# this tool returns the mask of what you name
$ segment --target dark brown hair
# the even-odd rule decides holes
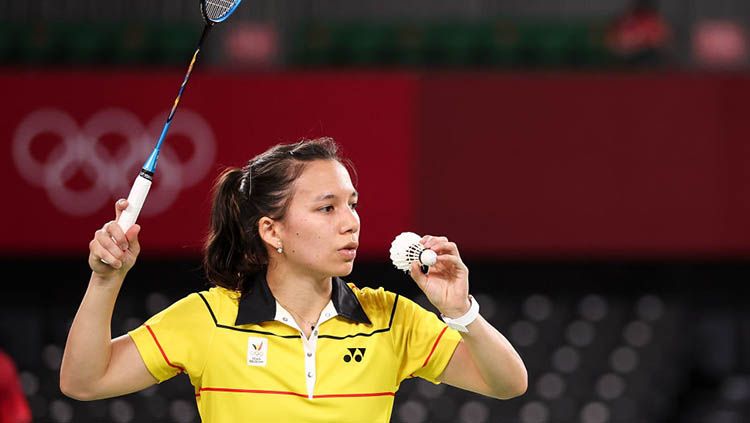
[[[292,195],[292,184],[301,175],[307,163],[316,160],[337,160],[353,173],[354,169],[350,161],[338,156],[338,146],[332,138],[319,138],[311,140],[304,140],[291,144],[279,144],[253,158],[242,168],[227,168],[219,176],[214,184],[210,225],[204,248],[203,268],[208,279],[212,284],[239,291],[243,289],[242,282],[247,275],[265,270],[268,263],[267,250],[259,234],[258,221],[265,216],[277,220],[282,219],[287,211]]]

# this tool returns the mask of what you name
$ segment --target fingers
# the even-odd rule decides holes
[[[95,234],[94,240],[90,243],[90,250],[96,257],[103,260],[113,267],[118,268],[122,267],[122,261],[129,246],[128,241],[118,224],[114,221],[110,221],[99,230]]]
[[[113,251],[101,243],[99,239],[95,237],[89,244],[90,251],[95,261],[99,261],[112,267],[118,269],[122,266],[122,261],[116,256],[121,256],[122,252],[118,253]],[[114,246],[113,242],[109,239],[109,243]],[[116,246],[113,250],[117,251]]]
[[[439,237],[427,235],[422,238],[421,242],[425,247],[434,251],[440,256],[442,254],[450,254],[455,256],[460,257],[457,245],[454,243],[449,241],[446,237],[440,236]]]
[[[426,235],[422,237],[421,242],[426,248],[431,248],[434,243],[441,242],[445,242],[449,240],[445,237],[441,236],[439,236]]]
[[[439,256],[443,254],[448,254],[456,256],[459,256],[458,248],[456,244],[452,242],[446,241],[447,242],[442,242],[434,244],[430,249],[434,251]]]
[[[121,250],[127,250],[129,247],[129,243],[128,239],[120,226],[115,221],[111,221],[104,225],[103,229],[110,237],[116,244]]]
[[[118,221],[120,216],[125,209],[126,209],[128,205],[128,201],[125,199],[119,199],[115,204],[115,221]]]
[[[140,246],[138,238],[138,235],[141,229],[140,225],[135,224],[125,233],[129,246],[130,252],[136,256],[140,253]]]
[[[127,200],[121,199],[115,203],[116,219],[107,223],[95,233],[94,239],[89,244],[90,253],[89,262],[93,271],[104,275],[111,273],[111,269],[127,271],[132,267],[140,251],[140,246],[138,235],[141,229],[140,225],[134,225],[125,233],[117,222],[123,212],[128,206]]]
[[[427,275],[422,272],[420,268],[421,264],[418,260],[411,263],[411,268],[409,273],[412,278],[423,291],[426,289],[428,281]]]
[[[449,264],[453,265],[457,265],[462,264],[461,259],[458,257],[454,255],[442,254],[444,255],[438,255],[436,264],[440,264],[445,265]]]

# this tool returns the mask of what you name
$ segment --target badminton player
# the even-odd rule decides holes
[[[250,160],[244,167],[226,169],[215,184],[209,235],[205,246],[204,267],[212,288],[183,298],[129,333],[112,339],[110,332],[111,315],[123,280],[139,254],[138,224],[123,234],[114,220],[103,225],[90,243],[91,279],[68,336],[60,374],[60,387],[67,396],[82,400],[106,398],[141,390],[181,373],[189,375],[203,422],[389,422],[396,389],[404,379],[415,377],[448,384],[494,398],[506,399],[523,394],[527,387],[527,374],[522,360],[504,336],[483,319],[469,290],[469,273],[455,244],[444,237],[425,236],[421,243],[438,253],[437,263],[424,275],[415,263],[410,274],[432,304],[441,312],[444,321],[406,298],[382,289],[359,288],[338,278],[352,272],[362,224],[356,210],[358,195],[349,176],[350,163],[338,155],[336,142],[326,138],[273,147]],[[116,217],[127,205],[122,199],[116,205]]]

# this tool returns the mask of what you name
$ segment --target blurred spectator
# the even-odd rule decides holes
[[[695,63],[705,67],[729,69],[739,67],[748,63],[748,41],[746,29],[742,23],[729,20],[704,20],[695,24],[692,36],[692,47]]]
[[[621,17],[617,19],[607,33],[606,42],[608,47],[614,55],[629,63],[648,64],[658,63],[661,59],[663,51],[668,47],[671,37],[670,28],[659,12],[655,0],[634,0],[629,8]]]
[[[225,41],[225,49],[228,58],[233,65],[263,68],[267,68],[272,67],[280,54],[278,34],[275,28],[271,24],[239,22],[229,28]]]
[[[16,369],[10,357],[0,349],[0,423],[26,423],[31,422],[31,413],[21,387]]]

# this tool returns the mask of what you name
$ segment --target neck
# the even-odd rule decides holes
[[[269,266],[266,277],[270,289],[277,301],[301,316],[307,320],[316,321],[322,310],[331,299],[332,285],[332,276],[316,276],[295,271],[284,266]]]

